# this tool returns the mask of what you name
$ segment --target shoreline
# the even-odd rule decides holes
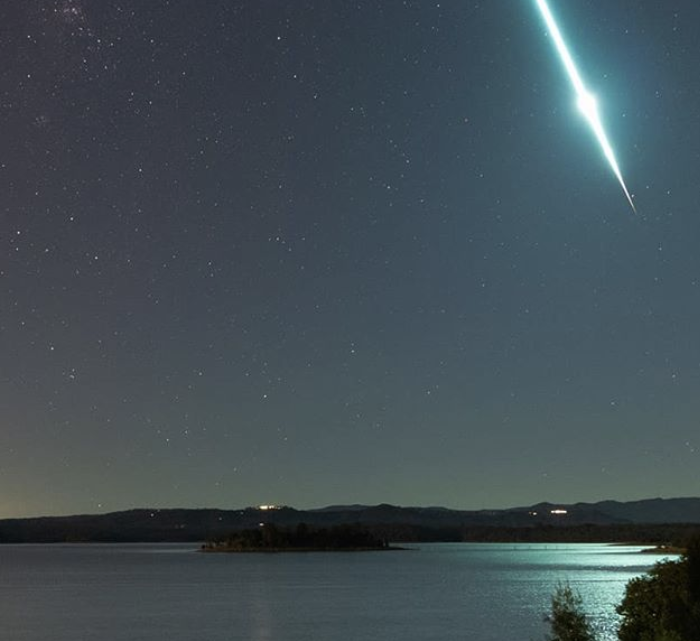
[[[287,547],[271,548],[259,547],[251,548],[219,547],[208,547],[204,545],[199,548],[199,552],[206,553],[245,554],[247,553],[260,554],[266,553],[271,554],[309,552],[320,552],[337,553],[348,552],[352,553],[365,552],[378,552],[405,551],[409,549],[397,546],[371,547],[358,547],[338,548],[316,547]]]

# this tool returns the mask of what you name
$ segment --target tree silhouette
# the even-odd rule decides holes
[[[552,597],[551,612],[545,619],[550,625],[551,632],[547,637],[547,641],[595,641],[595,636],[582,606],[582,600],[579,594],[572,589],[568,584],[560,584]]]

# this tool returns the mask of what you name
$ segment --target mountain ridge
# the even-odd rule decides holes
[[[263,506],[229,510],[213,508],[135,508],[117,512],[7,519],[0,520],[0,543],[88,541],[103,542],[200,541],[234,531],[259,527],[263,522],[290,528],[303,522],[321,528],[346,523],[357,523],[397,540],[533,540],[544,537],[548,540],[565,529],[577,528],[586,539],[596,537],[632,540],[642,526],[662,526],[671,524],[700,525],[700,497],[656,498],[625,502],[608,500],[592,503],[581,502],[570,504],[543,502],[528,506],[501,509],[457,510],[441,507],[398,506],[385,503],[374,505],[336,505],[302,511],[288,506]]]

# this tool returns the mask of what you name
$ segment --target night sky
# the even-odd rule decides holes
[[[534,0],[332,0],[4,0],[0,10],[0,517],[110,511],[135,507],[242,507],[266,502],[304,507],[353,502],[480,508],[525,504],[700,495],[700,42],[700,4],[695,0],[550,0],[588,87],[596,94],[606,127],[639,214],[634,215],[584,118]]]

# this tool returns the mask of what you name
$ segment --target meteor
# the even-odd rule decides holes
[[[599,114],[595,96],[588,91],[576,67],[548,5],[546,0],[536,0],[539,9],[543,17],[561,59],[577,95],[579,108],[591,127],[615,176],[620,184],[629,203],[636,214],[636,208],[624,181],[612,147],[608,139]]]

